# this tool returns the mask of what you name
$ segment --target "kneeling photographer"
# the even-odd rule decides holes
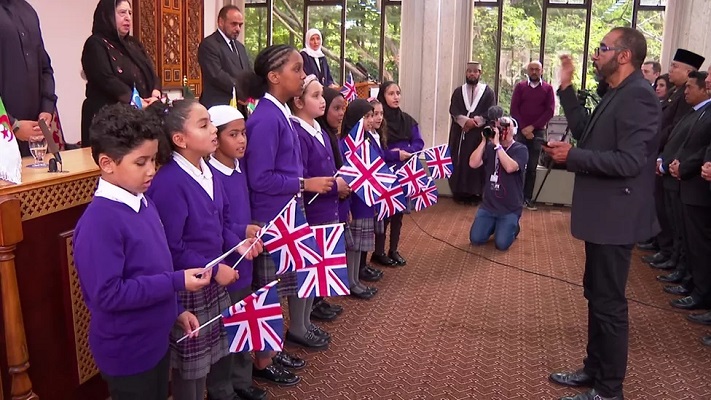
[[[524,202],[523,194],[525,171],[528,160],[528,152],[526,146],[514,140],[517,130],[516,121],[508,117],[502,117],[490,122],[482,132],[483,140],[471,155],[469,161],[470,167],[477,168],[483,165],[487,179],[483,191],[483,201],[479,207],[470,231],[470,242],[475,245],[485,244],[493,235],[496,248],[500,250],[507,250],[512,244],[520,231],[519,222]]]

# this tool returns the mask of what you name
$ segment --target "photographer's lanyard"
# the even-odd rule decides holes
[[[498,156],[498,151],[500,150],[495,150],[495,167],[494,172],[491,176],[490,179],[490,183],[493,191],[499,191],[500,187],[499,182],[498,184],[499,176],[499,172],[500,164]],[[507,153],[510,148],[513,144],[513,143],[503,150]]]

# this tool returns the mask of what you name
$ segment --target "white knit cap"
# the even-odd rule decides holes
[[[244,119],[243,115],[240,111],[233,107],[228,105],[218,105],[210,108],[208,111],[212,123],[217,127],[221,126],[236,120]]]

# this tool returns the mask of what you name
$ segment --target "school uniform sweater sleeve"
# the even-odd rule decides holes
[[[241,234],[234,225],[233,220],[230,214],[230,208],[231,206],[226,192],[223,186],[219,184],[219,190],[221,190],[223,199],[223,235],[224,247],[223,251],[226,251],[234,247],[240,243],[245,235],[243,230]],[[214,189],[218,189],[217,184]]]
[[[75,262],[80,274],[83,286],[89,297],[93,299],[96,305],[105,311],[124,311],[141,309],[175,297],[175,292],[185,290],[184,273],[180,271],[168,272],[152,275],[142,275],[127,279],[123,276],[126,259],[123,253],[124,247],[123,230],[132,229],[120,221],[111,220],[110,215],[95,213],[91,223],[84,223],[76,233],[74,252]]]
[[[420,151],[424,148],[424,141],[422,137],[421,133],[419,129],[419,125],[413,125],[411,133],[411,138],[408,144],[399,148],[402,150],[404,150],[410,153],[414,153]]]
[[[298,135],[300,143],[301,157],[303,168],[303,178],[308,179],[314,177],[323,177],[323,174],[313,173],[314,168],[309,166],[311,160],[308,158],[318,156],[311,150],[314,142],[307,137],[308,133],[302,134],[300,131]],[[338,196],[338,188],[336,184],[334,184],[330,191],[320,196]],[[310,199],[317,194],[316,193],[310,192],[306,192],[305,199]]]
[[[250,190],[257,192],[280,195],[290,195],[300,192],[300,185],[298,177],[292,176],[288,176],[279,173],[276,167],[277,157],[279,145],[279,133],[285,129],[279,126],[283,122],[275,118],[262,118],[252,128],[253,134],[260,136],[259,146],[248,146],[249,157],[246,158],[247,164],[247,173],[250,186]]]

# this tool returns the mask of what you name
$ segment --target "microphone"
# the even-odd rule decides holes
[[[52,136],[44,120],[40,119],[38,122],[40,128],[47,143],[48,150],[54,157],[59,164],[62,164],[62,161],[59,149]]]
[[[364,75],[365,75],[368,80],[371,80],[371,76],[366,68],[360,62],[356,62],[355,65],[359,72],[360,72]]]

